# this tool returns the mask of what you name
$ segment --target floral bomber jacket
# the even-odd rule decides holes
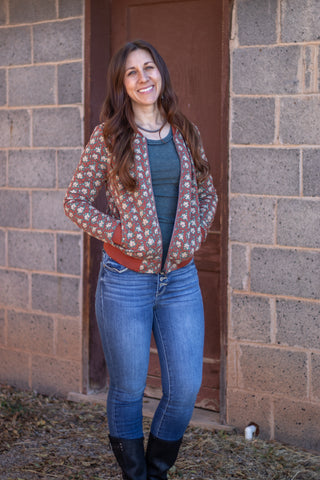
[[[116,177],[117,182],[108,182],[108,175],[111,169],[111,156],[106,147],[103,135],[103,124],[99,124],[94,130],[86,147],[64,198],[64,208],[67,216],[87,233],[103,241],[105,250],[112,259],[133,270],[144,273],[157,273],[161,272],[162,256],[162,241],[153,192],[146,137],[136,133],[133,143],[134,149],[134,164],[131,168],[131,173],[137,181],[138,189],[134,192],[128,192]],[[175,222],[168,252],[163,271],[167,273],[188,264],[206,237],[215,214],[217,203],[217,195],[210,176],[197,186],[195,167],[189,150],[180,132],[174,128],[173,135],[174,142],[180,160],[181,168],[179,192]],[[94,201],[102,185],[105,185],[107,205],[105,214],[94,207]],[[202,155],[205,160],[205,154],[202,148]]]

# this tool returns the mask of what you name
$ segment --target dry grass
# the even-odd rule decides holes
[[[31,392],[22,392],[3,385],[0,389],[0,424],[1,428],[0,443],[0,480],[54,480],[91,480],[120,479],[119,470],[114,460],[107,438],[107,422],[104,409],[101,405],[79,404],[35,394]],[[210,432],[196,428],[189,428],[186,433],[182,448],[177,462],[170,472],[170,480],[186,479],[201,480],[228,480],[233,479],[258,480],[320,480],[320,456],[272,442],[265,442],[258,439],[247,443],[241,435]],[[147,433],[151,421],[145,419],[145,429]]]

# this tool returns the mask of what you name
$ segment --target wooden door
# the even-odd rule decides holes
[[[174,88],[178,95],[182,110],[199,127],[219,197],[219,208],[213,225],[206,242],[196,257],[205,308],[205,318],[206,324],[203,383],[196,405],[219,411],[220,362],[221,358],[221,339],[223,344],[224,323],[222,319],[225,311],[224,299],[226,298],[226,269],[221,259],[226,257],[221,234],[223,225],[227,225],[226,219],[222,212],[226,212],[226,199],[224,193],[226,182],[227,121],[226,98],[226,77],[225,60],[223,56],[223,21],[225,0],[113,0],[108,3],[111,23],[109,43],[111,55],[126,41],[140,38],[148,41],[156,47],[168,65]],[[151,349],[150,364],[146,394],[157,397],[160,395],[160,370],[154,342]]]

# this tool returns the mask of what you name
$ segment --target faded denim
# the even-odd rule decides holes
[[[203,305],[196,268],[193,260],[186,266],[167,274],[151,274],[135,272],[121,265],[112,259],[104,251],[102,259],[96,294],[96,314],[110,378],[107,406],[107,413],[110,433],[113,437],[131,439],[143,437],[142,418],[142,404],[148,369],[151,335],[153,331],[158,350],[160,360],[163,395],[152,421],[151,431],[154,436],[164,440],[173,441],[181,438],[191,418],[197,394],[201,385],[204,332],[204,322]]]

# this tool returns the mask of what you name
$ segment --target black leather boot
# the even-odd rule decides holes
[[[123,478],[125,480],[147,480],[146,471],[146,464],[144,452],[144,441],[143,437],[138,439],[126,439],[113,437],[109,435],[109,437],[113,452],[122,470]]]
[[[156,437],[150,433],[147,449],[146,455],[147,471],[147,480],[167,480],[167,474],[168,470],[172,467],[177,457],[178,453],[182,440],[182,438],[176,441],[168,441],[160,439]]]

